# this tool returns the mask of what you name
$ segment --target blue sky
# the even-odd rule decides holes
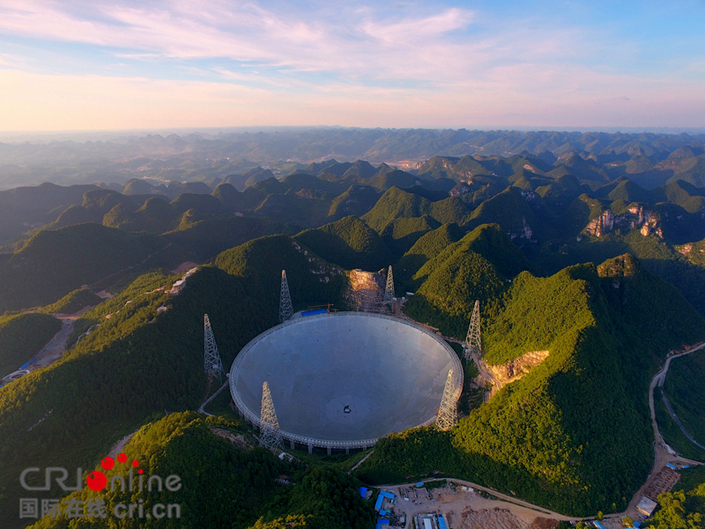
[[[23,131],[245,126],[250,125],[332,125],[374,127],[558,128],[563,127],[705,127],[705,0],[667,2],[499,1],[434,2],[422,1],[376,2],[263,2],[220,0],[74,1],[0,0],[0,131]]]

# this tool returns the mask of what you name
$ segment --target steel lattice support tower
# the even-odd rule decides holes
[[[468,360],[469,356],[474,352],[481,354],[482,349],[481,344],[481,327],[480,304],[479,300],[476,300],[472,314],[470,323],[466,339],[466,348],[465,359]]]
[[[439,409],[436,424],[440,430],[448,430],[456,424],[457,420],[457,403],[460,396],[453,379],[453,370],[451,369],[448,373],[443,395]]]
[[[262,398],[260,420],[260,436],[259,445],[272,450],[281,446],[282,440],[278,422],[269,387],[268,382],[264,381],[262,388]]]
[[[224,372],[223,366],[215,340],[208,314],[204,314],[204,370],[209,378],[216,376],[221,381],[221,376]]]
[[[291,318],[293,314],[293,308],[289,288],[285,270],[282,270],[281,285],[280,297],[279,318],[280,322],[283,322]]]
[[[385,303],[393,301],[394,296],[395,298],[394,278],[393,280],[392,266],[390,265],[388,270],[384,298],[383,302]]]

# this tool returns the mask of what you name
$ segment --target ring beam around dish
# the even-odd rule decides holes
[[[396,431],[435,423],[449,369],[453,369],[456,388],[462,388],[463,370],[457,355],[445,341],[420,326],[392,316],[359,312],[340,312],[289,320],[257,336],[243,348],[234,361],[230,373],[230,388],[233,399],[241,414],[259,429],[262,383],[268,381],[283,439],[310,446],[342,449],[371,447],[380,437]]]

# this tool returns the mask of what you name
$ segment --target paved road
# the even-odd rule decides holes
[[[690,433],[688,432],[675,413],[665,393],[662,391],[662,399],[664,403],[669,414],[679,427],[684,435],[694,444],[705,451],[705,446],[701,445],[698,441],[694,439]]]
[[[212,396],[202,403],[202,405],[196,410],[200,413],[203,413],[207,415],[211,416],[213,415],[205,411],[205,406],[207,405],[218,396],[218,394],[222,392],[225,388],[229,386],[229,380],[226,376],[226,381]]]

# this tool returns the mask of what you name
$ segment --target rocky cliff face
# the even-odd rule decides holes
[[[377,312],[381,310],[385,286],[384,278],[380,273],[363,271],[358,268],[349,272],[350,288],[348,295],[348,302],[350,306],[359,311],[370,312]]]
[[[502,365],[491,366],[487,366],[487,369],[501,386],[505,385],[521,378],[534,367],[542,363],[549,355],[549,351],[531,351]]]
[[[663,238],[663,233],[658,219],[652,212],[647,210],[642,205],[631,205],[626,213],[617,216],[610,210],[606,210],[599,216],[590,221],[587,226],[583,229],[583,233],[600,237],[618,228],[632,229],[639,228],[642,235],[647,236],[652,233],[656,234],[659,238]]]

